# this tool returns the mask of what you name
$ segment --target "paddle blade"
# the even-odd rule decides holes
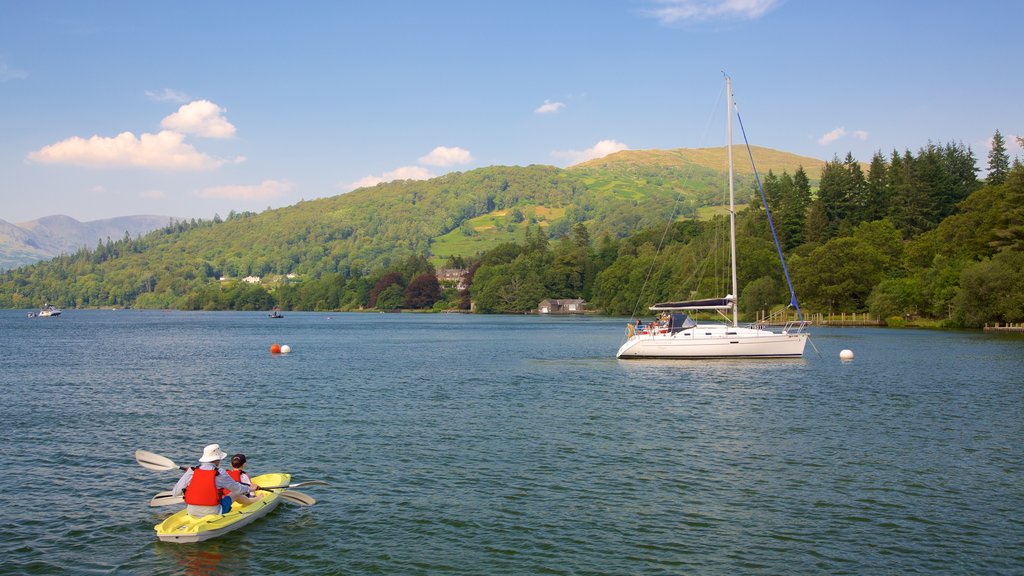
[[[135,456],[138,463],[145,468],[156,471],[167,471],[181,468],[171,460],[161,455],[142,450],[137,450]]]
[[[185,503],[182,496],[174,496],[171,490],[159,493],[152,498],[149,504],[151,507],[155,507]]]
[[[317,501],[312,497],[306,494],[300,492],[288,490],[277,492],[284,501],[303,506],[313,506]]]

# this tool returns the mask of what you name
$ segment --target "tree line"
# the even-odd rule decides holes
[[[258,310],[278,306],[286,310],[469,309],[471,301],[483,313],[530,311],[544,298],[582,298],[606,314],[639,314],[655,301],[722,295],[729,291],[726,219],[694,220],[693,197],[668,186],[668,176],[651,167],[641,179],[664,189],[654,202],[641,195],[617,193],[608,203],[597,190],[614,185],[593,168],[573,174],[553,167],[496,168],[445,176],[428,182],[399,182],[366,192],[359,211],[341,196],[263,213],[230,213],[227,219],[181,221],[139,238],[108,239],[94,247],[0,274],[0,307],[29,308],[47,301],[64,307],[131,306],[154,308]],[[804,168],[763,174],[763,191],[801,303],[816,312],[869,312],[893,321],[915,315],[961,326],[1024,320],[1020,281],[1024,276],[1024,168],[1009,160],[1001,134],[995,132],[985,180],[978,179],[973,152],[961,144],[929,144],[915,152],[876,153],[866,168],[850,154],[824,164],[816,188]],[[463,227],[468,219],[500,209],[514,211],[527,204],[565,207],[565,216],[557,222],[522,222],[523,238],[481,253],[453,256],[445,266],[467,269],[467,291],[439,284],[429,259],[431,238]],[[757,201],[738,214],[740,307],[747,316],[789,301],[773,245],[767,214]],[[258,285],[239,280],[251,274],[263,278]]]

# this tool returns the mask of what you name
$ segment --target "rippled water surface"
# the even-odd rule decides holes
[[[0,490],[0,573],[230,574],[798,574],[1019,574],[1024,572],[1024,339],[979,334],[877,329],[815,330],[805,361],[677,362],[614,360],[625,323],[619,319],[441,315],[288,313],[278,321],[261,314],[70,310],[56,319],[26,318],[24,312],[0,311],[4,353],[0,357],[0,459],[9,479]],[[211,542],[188,545],[158,543],[151,528],[172,510],[147,507],[149,497],[172,486],[178,474],[143,470],[132,458],[137,447],[166,455],[180,464],[192,463],[209,442],[248,454],[250,472],[290,471],[294,482],[325,479],[332,486],[301,489],[319,500],[308,509],[285,505],[250,526]],[[272,342],[291,345],[290,355],[270,355]],[[854,362],[839,362],[843,347],[857,353]]]

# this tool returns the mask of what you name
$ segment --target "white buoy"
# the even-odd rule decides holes
[[[290,353],[291,349],[289,345],[285,345],[281,346],[281,352],[282,354],[286,354]],[[851,356],[852,358],[852,354],[851,352]]]
[[[854,355],[853,351],[848,349],[843,349],[839,355],[841,360],[854,360]]]

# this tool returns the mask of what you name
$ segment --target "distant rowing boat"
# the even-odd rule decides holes
[[[61,315],[62,311],[52,305],[46,304],[39,312],[34,315],[40,317],[56,317]]]

